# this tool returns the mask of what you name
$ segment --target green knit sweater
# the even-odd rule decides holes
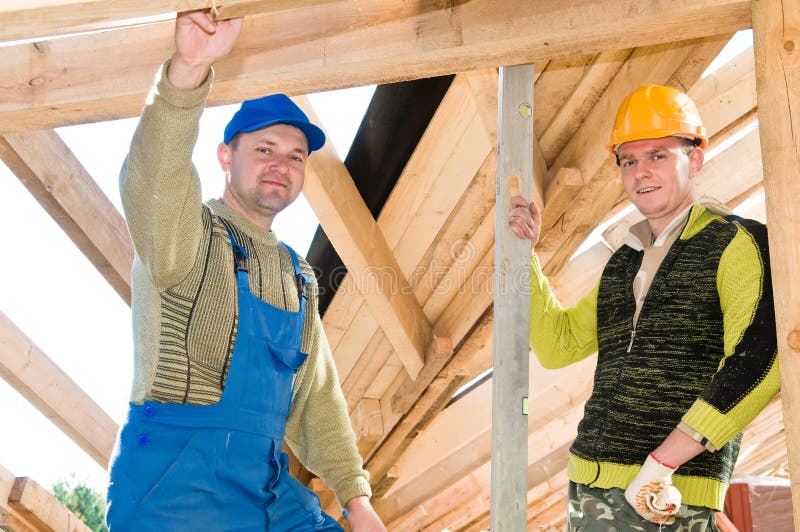
[[[291,257],[272,232],[265,231],[217,200],[202,204],[199,176],[190,160],[212,75],[197,89],[184,92],[173,87],[166,78],[166,63],[161,69],[144,108],[120,177],[122,201],[135,251],[132,273],[132,303],[135,365],[131,400],[138,405],[147,400],[170,403],[213,404],[221,398],[237,332],[236,282],[230,240],[221,219],[231,224],[233,233],[251,257],[249,277],[252,293],[271,305],[291,311],[300,309]],[[367,473],[363,467],[330,350],[318,312],[318,296],[316,282],[310,292],[302,340],[302,351],[310,355],[298,371],[290,413],[287,420],[285,439],[301,462],[331,487],[342,505],[355,496],[371,494]],[[301,258],[302,271],[313,278],[312,268]]]
[[[682,421],[707,438],[719,451],[705,452],[681,466],[673,477],[685,504],[721,509],[729,480],[738,452],[741,431],[776,394],[780,385],[765,228],[758,223],[722,217],[695,204],[678,240],[670,248],[644,301],[637,325],[633,328],[634,301],[632,286],[643,254],[625,245],[609,260],[598,287],[571,309],[562,309],[548,287],[535,256],[532,263],[531,346],[545,367],[561,367],[599,351],[593,389],[571,451],[568,475],[575,482],[602,488],[626,488],[648,455]]]

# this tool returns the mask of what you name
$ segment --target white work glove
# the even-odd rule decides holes
[[[625,492],[625,497],[627,501],[642,518],[655,523],[669,525],[673,524],[675,515],[679,513],[681,505],[681,494],[672,484],[672,475],[676,469],[660,462],[650,453],[639,472],[631,482]]]

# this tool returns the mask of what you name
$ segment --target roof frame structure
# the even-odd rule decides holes
[[[365,267],[395,265],[400,284],[413,288],[417,301],[407,300],[400,306],[385,300],[357,307],[372,331],[340,369],[368,466],[380,488],[376,506],[393,529],[443,526],[471,531],[488,524],[488,462],[477,455],[440,455],[440,464],[456,464],[462,479],[423,499],[411,469],[415,455],[434,452],[428,435],[441,430],[460,408],[445,408],[454,389],[483,370],[492,336],[491,300],[479,278],[481,268],[490,267],[494,211],[486,202],[485,182],[495,169],[496,66],[536,62],[537,98],[560,103],[537,129],[534,158],[549,174],[538,193],[552,226],[543,236],[540,253],[555,288],[568,299],[592,282],[609,250],[601,243],[573,258],[588,232],[624,206],[613,168],[596,137],[606,126],[618,97],[645,80],[678,86],[696,98],[717,144],[758,116],[764,161],[763,180],[769,217],[783,382],[797,382],[799,373],[796,293],[797,219],[791,204],[798,171],[798,31],[799,0],[712,0],[632,3],[621,0],[562,3],[477,0],[443,3],[432,0],[349,2],[298,0],[276,12],[274,2],[229,1],[247,15],[239,51],[218,65],[210,105],[234,102],[274,89],[296,95],[357,85],[392,82],[455,73],[450,118],[430,127],[416,154],[420,171],[431,171],[434,157],[422,162],[467,105],[471,117],[463,127],[483,128],[469,145],[475,160],[462,170],[471,177],[459,183],[451,213],[437,219],[437,240],[468,224],[471,250],[465,284],[477,280],[483,291],[444,297],[433,285],[420,284],[408,272],[446,250],[449,242],[436,240],[411,254],[406,246],[415,232],[391,237],[390,222],[361,215],[373,234],[383,234],[380,254],[371,252],[355,227],[341,240]],[[107,200],[83,178],[59,183],[23,144],[37,142],[55,149],[53,127],[136,115],[157,67],[171,50],[171,20],[99,32],[0,47],[4,82],[0,88],[0,154],[125,300],[125,264],[132,251]],[[563,501],[558,496],[573,409],[529,432],[529,442],[544,442],[548,450],[529,453],[528,526],[558,522],[551,509]],[[51,9],[45,33],[120,27],[123,2],[90,2],[98,11],[120,8],[98,22],[67,16],[73,0],[44,0]],[[711,83],[699,76],[734,31],[752,26],[755,30],[755,64],[735,63]],[[734,205],[762,191],[760,171],[722,160],[711,162],[703,175],[715,192],[734,167],[742,176],[724,192]],[[779,402],[783,405],[790,467],[799,470],[798,390],[787,386],[763,417],[774,425]],[[337,202],[357,196],[329,194],[316,201],[315,209],[335,213],[334,222],[346,227],[348,206]],[[410,357],[399,353],[412,336],[410,323],[427,324]],[[754,155],[752,133],[729,148],[728,156]],[[30,14],[27,2],[14,1],[3,6],[3,17]],[[152,16],[169,3],[165,1],[136,7],[133,16]],[[800,529],[800,484],[792,478],[796,528]],[[746,438],[765,443],[765,421],[748,430]],[[30,374],[11,368],[10,379],[23,387]],[[383,364],[364,365],[366,353],[381,352]],[[331,158],[318,178],[342,172]],[[455,262],[440,282],[460,276],[462,264]],[[558,404],[565,409],[581,404],[580,392]],[[72,188],[81,188],[86,205],[68,197]],[[766,451],[757,459],[761,466],[776,465]],[[343,354],[354,325],[340,335]],[[433,203],[416,207],[426,216],[435,211]],[[7,332],[0,333],[0,343],[14,347]],[[64,393],[75,395],[77,385],[66,383]],[[456,493],[463,501],[456,508],[449,502]],[[27,348],[12,348],[11,356],[22,356]],[[467,213],[456,211],[465,205],[480,206]],[[378,393],[375,382],[387,382],[388,388]],[[191,7],[211,7],[211,2],[197,1]],[[58,147],[59,158],[69,159],[71,154]],[[382,333],[393,326],[405,335]],[[381,307],[381,323],[371,314]],[[408,174],[397,186],[413,182]],[[758,106],[752,101],[758,83]]]

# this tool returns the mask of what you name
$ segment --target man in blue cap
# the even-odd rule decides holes
[[[325,143],[324,135],[286,95],[273,95],[244,102],[226,128],[217,155],[226,178],[222,199],[202,203],[199,178],[190,160],[212,75],[211,65],[231,51],[241,29],[241,20],[215,21],[204,11],[178,15],[175,34],[176,51],[162,68],[146,104],[121,174],[121,196],[135,251],[132,275],[132,299],[135,365],[131,401],[110,466],[107,520],[111,531],[271,531],[342,531],[334,519],[322,512],[317,497],[289,475],[282,445],[284,439],[304,465],[323,479],[346,510],[351,531],[386,531],[370,504],[370,487],[317,309],[317,288],[311,267],[269,230],[275,215],[291,203],[302,190],[307,157]]]

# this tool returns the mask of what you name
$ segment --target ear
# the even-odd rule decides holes
[[[689,153],[690,171],[689,175],[690,179],[695,177],[699,173],[703,166],[704,162],[704,152],[701,148],[697,147]]]
[[[226,173],[230,172],[231,155],[232,147],[222,142],[218,145],[217,152],[218,160],[220,164],[222,170]]]

